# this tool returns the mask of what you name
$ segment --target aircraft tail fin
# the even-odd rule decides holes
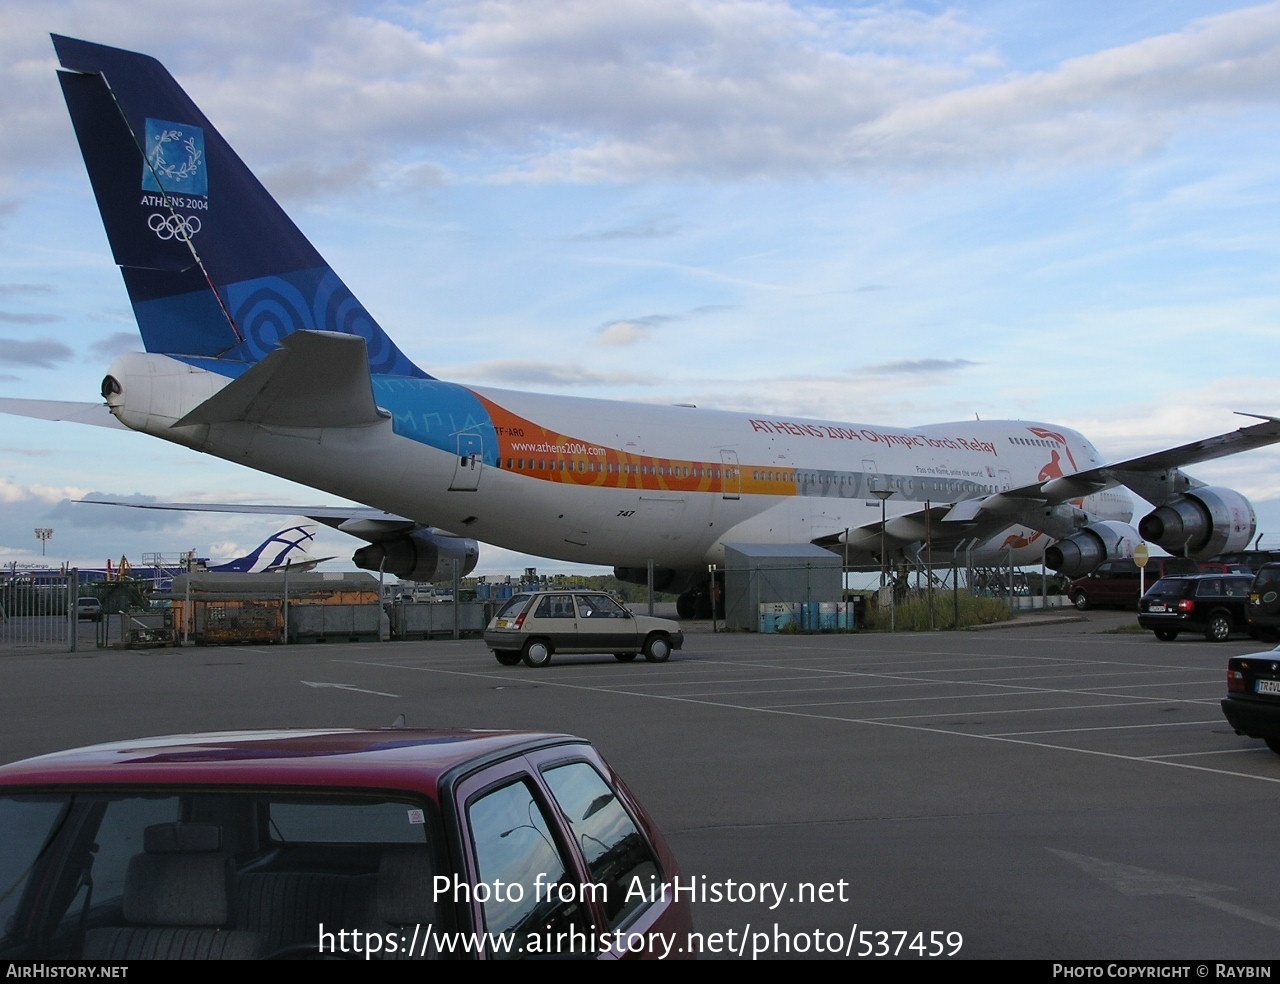
[[[158,60],[145,55],[55,35],[52,39],[63,70],[58,74],[116,263],[120,265],[146,350],[185,359],[193,364],[234,375],[271,353],[282,338],[298,330],[330,331],[364,337],[374,373],[426,377],[388,337]]]
[[[279,530],[245,556],[208,568],[211,572],[244,573],[260,573],[273,571],[287,567],[293,570],[301,570],[314,565],[315,561],[309,555],[307,547],[316,537],[315,525],[298,525]]]

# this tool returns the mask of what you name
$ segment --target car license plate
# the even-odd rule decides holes
[[[1255,691],[1260,694],[1276,694],[1280,695],[1280,680],[1257,680],[1255,686]]]
[[[1167,611],[1166,606],[1162,603],[1152,603],[1148,610],[1155,613],[1163,613]]]

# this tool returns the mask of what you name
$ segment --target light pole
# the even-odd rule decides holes
[[[881,599],[883,599],[887,578],[886,526],[886,502],[894,494],[894,490],[888,489],[873,489],[872,493],[880,500],[882,512],[881,531]],[[891,632],[895,630],[895,621],[894,602],[892,588],[890,590]]]
[[[885,587],[887,576],[886,531],[886,501],[894,494],[894,490],[873,489],[872,494],[880,500],[882,513],[881,528],[881,543],[880,547],[881,563],[881,572],[880,585],[882,589]]]
[[[54,528],[35,528],[34,532],[37,539],[40,540],[42,547],[42,556],[45,556],[46,550],[46,542],[54,536]]]

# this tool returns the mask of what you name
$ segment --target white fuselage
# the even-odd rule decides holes
[[[723,561],[724,543],[837,543],[863,565],[879,552],[881,515],[889,519],[885,532],[899,544],[946,538],[946,522],[927,530],[919,518],[926,502],[933,507],[972,500],[1096,467],[1102,459],[1084,436],[1062,427],[1014,421],[975,421],[896,428],[460,387],[439,382],[381,386],[375,376],[375,395],[388,418],[358,427],[296,427],[237,422],[173,426],[231,381],[164,355],[123,356],[111,369],[122,390],[107,401],[124,424],[144,432],[459,534],[529,554],[589,563],[694,570]],[[1038,562],[1049,539],[1011,519],[1009,525],[975,545],[993,559]],[[1075,501],[1093,519],[1129,520],[1133,509],[1127,493],[1103,492]],[[434,392],[472,409],[440,412],[430,400]]]

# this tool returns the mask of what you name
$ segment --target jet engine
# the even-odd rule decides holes
[[[1091,524],[1047,548],[1045,552],[1045,563],[1047,567],[1068,577],[1075,578],[1087,574],[1105,560],[1130,557],[1134,549],[1141,541],[1140,533],[1127,523],[1116,521],[1104,521]]]
[[[1144,517],[1139,524],[1139,531],[1146,540],[1157,544],[1173,555],[1205,559],[1224,552],[1246,549],[1255,532],[1256,518],[1250,503],[1242,494],[1228,488],[1202,487],[1190,491],[1173,499]]]
[[[453,562],[457,560],[459,577],[468,575],[476,566],[478,559],[478,543],[474,540],[457,537],[428,528],[420,528],[406,534],[375,542],[356,551],[352,561],[362,569],[383,572],[403,579],[424,582],[445,581],[454,577]]]

